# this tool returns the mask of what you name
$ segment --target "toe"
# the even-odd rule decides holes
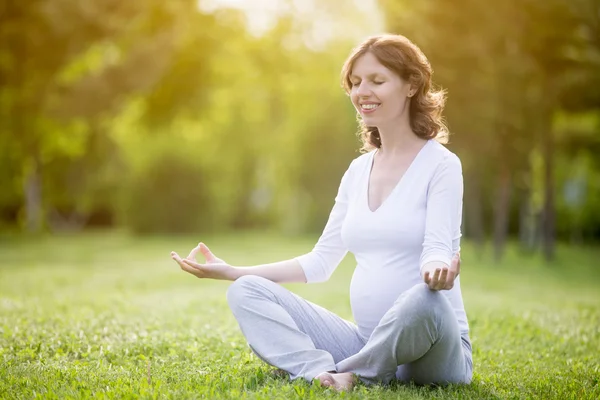
[[[328,377],[324,377],[321,379],[321,383],[323,386],[330,387],[334,385],[334,383],[332,379]]]
[[[333,386],[334,382],[333,379],[330,374],[329,374],[325,372],[317,376],[315,379],[319,381],[322,387],[323,386],[328,387]]]

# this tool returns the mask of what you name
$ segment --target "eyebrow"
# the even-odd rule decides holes
[[[367,74],[367,78],[371,78],[378,77],[378,76],[385,77],[384,74],[380,73],[372,73],[368,75]],[[353,74],[352,73],[349,77],[349,79],[361,79],[360,77]]]

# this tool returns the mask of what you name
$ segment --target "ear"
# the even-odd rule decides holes
[[[413,75],[406,81],[409,85],[409,89],[407,93],[408,98],[409,97],[413,97],[417,92],[419,88],[418,79],[417,77]]]

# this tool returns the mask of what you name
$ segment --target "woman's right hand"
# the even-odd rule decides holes
[[[204,278],[226,280],[234,280],[235,268],[228,264],[224,261],[214,255],[204,243],[200,242],[190,253],[187,257],[183,259],[175,252],[171,252],[171,256],[179,265],[183,270],[199,278]],[[202,264],[197,262],[196,256],[200,251],[207,261]]]

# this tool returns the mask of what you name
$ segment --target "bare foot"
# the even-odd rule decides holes
[[[351,391],[355,384],[355,378],[353,374],[349,372],[343,373],[334,373],[324,372],[319,374],[315,379],[320,381],[321,385],[327,387],[331,387],[338,391]]]

